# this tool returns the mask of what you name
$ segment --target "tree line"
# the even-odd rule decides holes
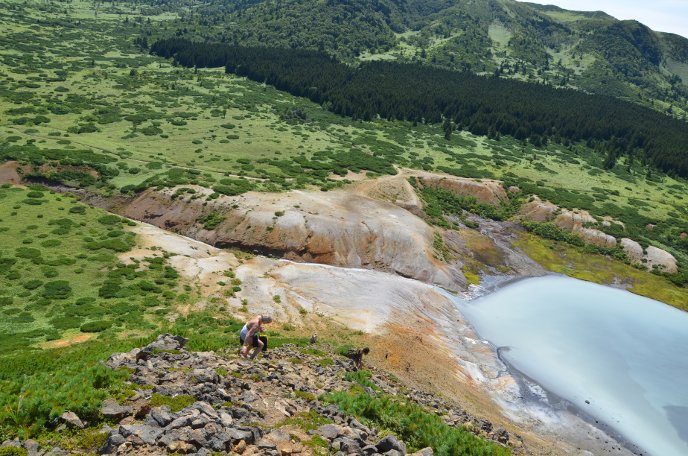
[[[338,114],[368,121],[376,117],[421,123],[442,124],[448,137],[454,129],[467,130],[474,134],[495,137],[506,135],[541,146],[550,141],[565,144],[583,141],[605,153],[605,167],[614,167],[617,158],[624,155],[673,175],[688,177],[688,129],[686,123],[646,108],[611,97],[586,94],[578,91],[493,77],[485,77],[415,64],[388,62],[367,62],[357,67],[349,66],[317,51],[235,46],[218,43],[195,43],[180,37],[158,40],[151,48],[151,53],[167,58],[172,57],[178,64],[189,67],[225,67],[227,72],[272,85],[293,95],[305,97]]]

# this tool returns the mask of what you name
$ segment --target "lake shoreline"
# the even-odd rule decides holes
[[[664,410],[670,405],[682,406],[682,398],[671,385],[677,381],[658,367],[673,361],[678,370],[684,364],[676,351],[666,348],[666,344],[683,340],[686,334],[676,316],[677,309],[657,301],[658,308],[653,307],[649,299],[630,293],[616,294],[622,290],[573,279],[561,274],[546,274],[530,285],[524,285],[521,277],[492,281],[461,298],[453,297],[455,304],[475,333],[493,350],[506,371],[504,375],[517,384],[520,395],[514,400],[512,391],[509,398],[499,397],[499,389],[490,391],[508,413],[526,420],[540,412],[549,416],[534,425],[556,434],[562,432],[582,442],[591,442],[591,436],[601,442],[600,449],[609,452],[620,447],[629,455],[652,454],[682,454],[685,440],[672,434],[677,430],[675,423],[667,421]],[[566,416],[574,417],[599,431],[604,437],[588,432],[572,432],[571,421]],[[652,328],[668,325],[660,335],[654,335]],[[516,351],[509,355],[509,346],[516,347]],[[538,389],[540,394],[531,394],[533,389]]]

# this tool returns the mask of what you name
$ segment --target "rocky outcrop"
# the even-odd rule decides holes
[[[479,203],[486,204],[497,205],[504,201],[508,201],[508,195],[504,189],[501,181],[485,179],[474,179],[464,178],[446,175],[440,175],[429,173],[416,173],[416,177],[422,186],[438,188],[444,189],[461,196],[470,196],[475,198]]]
[[[587,243],[595,245],[602,247],[613,248],[617,246],[616,238],[601,231],[596,229],[590,228],[578,228],[572,231],[578,235]]]
[[[660,272],[673,273],[678,272],[677,262],[674,256],[663,250],[650,245],[646,250],[645,260],[648,270],[656,270]]]
[[[21,170],[21,168],[17,161],[9,161],[4,163],[0,164],[0,184],[11,184],[15,185],[20,183],[22,179],[19,173]]]
[[[351,368],[350,361],[322,350],[315,351],[318,355],[307,354],[295,347],[286,346],[270,352],[270,357],[255,362],[218,355],[212,352],[187,352],[181,345],[170,351],[160,351],[150,346],[111,356],[107,363],[112,369],[126,368],[132,370],[131,381],[137,388],[136,393],[122,406],[111,400],[103,406],[104,411],[117,409],[117,421],[102,428],[107,437],[99,453],[121,455],[159,455],[171,453],[205,455],[215,454],[270,455],[312,454],[314,445],[334,455],[405,456],[430,456],[435,452],[428,447],[410,455],[406,443],[391,435],[385,435],[341,411],[334,405],[319,401],[318,397],[324,393],[351,388],[354,384],[344,379],[344,373]],[[465,428],[503,445],[510,445],[511,438],[506,430],[474,416],[430,394],[418,390],[405,388],[403,392],[406,400],[417,403],[441,417],[446,424]],[[402,385],[373,369],[369,387],[364,388],[369,395],[400,395]],[[153,400],[153,395],[181,405],[174,411],[167,405],[148,407],[144,413],[136,415],[132,411]],[[35,441],[7,441],[2,446],[31,447],[37,455],[41,449]],[[137,356],[142,352],[153,353],[145,362]],[[317,421],[310,423],[316,415]]]
[[[649,271],[656,270],[660,272],[673,273],[678,272],[677,261],[673,255],[666,251],[650,245],[644,252],[641,245],[637,242],[627,238],[623,238],[620,243],[629,260],[634,264],[644,264]]]
[[[536,197],[521,206],[519,213],[525,219],[541,223],[551,221],[559,209],[558,206],[548,201],[542,201]]]
[[[548,201],[543,201],[535,196],[532,200],[522,206],[519,212],[520,216],[528,220],[538,222],[552,222],[565,231],[574,233],[578,235],[586,242],[595,245],[612,248],[617,246],[616,238],[590,226],[597,223],[596,219],[590,215],[587,211],[562,209],[556,205]]]
[[[391,272],[454,290],[460,290],[466,283],[460,268],[448,265],[435,258],[433,246],[434,232],[422,219],[394,204],[369,198],[346,191],[316,192],[297,191],[279,194],[256,193],[252,192],[236,197],[222,197],[212,200],[206,200],[209,190],[195,186],[195,195],[175,196],[175,189],[160,191],[148,190],[119,210],[123,215],[159,226],[216,246],[225,247],[233,246],[294,260],[349,267],[374,269]],[[210,215],[220,218],[220,223],[206,230],[203,219]]]
[[[582,210],[576,210],[560,209],[560,211],[554,219],[554,223],[562,229],[566,231],[575,232],[586,226],[586,224],[596,224],[597,220],[586,211]]]
[[[626,255],[631,262],[635,264],[643,262],[644,256],[644,252],[642,246],[637,242],[631,239],[627,238],[621,238],[620,244]]]
[[[586,211],[562,209],[547,201],[542,201],[535,196],[531,201],[523,205],[518,213],[524,219],[537,222],[547,222],[551,221],[563,230],[577,234],[587,243],[603,247],[613,248],[619,245],[633,264],[644,264],[649,271],[656,270],[661,272],[672,273],[678,272],[677,262],[674,256],[664,250],[651,246],[645,251],[639,243],[629,238],[622,238],[618,243],[616,238],[590,226],[599,222]],[[625,229],[625,225],[621,222],[605,216],[601,223],[606,226],[616,224]],[[647,230],[651,229],[649,224]]]

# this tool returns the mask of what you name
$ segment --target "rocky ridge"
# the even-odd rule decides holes
[[[597,246],[613,248],[619,245],[632,263],[646,266],[647,270],[651,271],[655,268],[668,273],[674,273],[678,271],[677,262],[674,256],[664,250],[651,246],[644,250],[638,242],[628,238],[617,239],[593,227],[601,223],[586,211],[582,210],[569,210],[558,206],[548,201],[543,201],[534,196],[530,201],[522,206],[519,213],[524,219],[537,222],[552,222],[561,229],[578,235],[586,242]],[[622,222],[606,218],[600,222],[608,226],[613,223],[624,227]]]
[[[350,369],[350,361],[319,350],[301,350],[290,345],[270,351],[270,356],[253,362],[239,358],[234,354],[221,355],[213,352],[190,352],[184,349],[185,339],[167,334],[142,349],[112,355],[106,364],[113,369],[129,368],[135,392],[122,406],[112,399],[102,403],[101,415],[112,424],[103,426],[101,432],[108,435],[98,454],[135,455],[190,454],[201,455],[221,454],[244,455],[314,455],[318,454],[388,456],[428,456],[434,454],[430,447],[411,453],[403,441],[367,426],[337,408],[318,399],[321,394],[349,388],[354,384],[344,379],[344,373]],[[468,413],[428,393],[403,387],[374,369],[371,378],[377,390],[366,387],[367,394],[401,395],[439,415],[451,426],[463,426],[477,434],[505,445],[514,444],[508,432]],[[59,448],[47,450],[39,448],[35,441],[8,441],[2,445],[25,448],[30,455],[68,454]],[[188,405],[174,412],[168,405],[154,406],[154,395],[170,398],[188,398]],[[63,427],[85,427],[79,417],[68,411],[62,416]]]

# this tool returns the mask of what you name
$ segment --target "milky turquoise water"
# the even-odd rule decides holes
[[[519,281],[483,297],[470,301],[457,301],[461,310],[482,337],[500,349],[500,355],[511,365],[552,393],[567,400],[589,415],[609,426],[652,456],[688,456],[688,314],[667,305],[620,290],[558,276],[548,276]]]

